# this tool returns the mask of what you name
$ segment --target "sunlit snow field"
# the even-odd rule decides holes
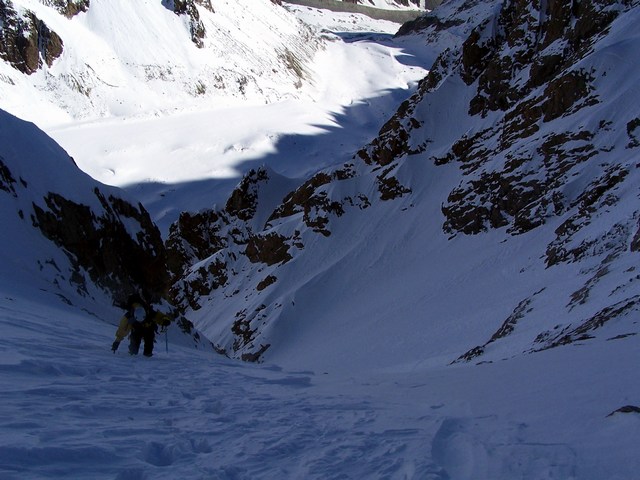
[[[144,202],[164,232],[182,210],[197,210],[224,202],[243,174],[264,164],[286,177],[304,177],[323,167],[345,161],[372,138],[424,75],[432,59],[427,51],[425,58],[416,58],[415,53],[420,51],[419,45],[394,43],[391,38],[398,28],[398,24],[370,19],[362,15],[335,13],[291,6],[292,11],[322,34],[325,40],[308,71],[308,77],[300,89],[280,93],[282,99],[265,104],[264,100],[225,98],[187,105],[168,114],[152,111],[145,113],[134,107],[131,114],[60,123],[54,113],[33,117],[34,121],[66,149],[82,169],[101,182],[129,189]]]

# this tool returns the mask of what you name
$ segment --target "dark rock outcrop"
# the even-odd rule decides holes
[[[541,294],[545,290],[543,289],[534,294],[530,297],[522,301],[516,306],[511,314],[502,324],[499,329],[495,332],[487,342],[482,345],[474,347],[456,359],[453,363],[468,362],[483,355],[489,345],[508,336],[513,333],[517,326],[518,322],[524,318],[529,313],[534,310],[531,306],[535,297]]]
[[[183,212],[178,221],[171,226],[166,244],[167,248],[168,264],[174,277],[172,292],[175,303],[183,309],[189,308],[196,310],[201,308],[200,300],[225,285],[240,272],[232,266],[242,257],[259,268],[288,262],[292,257],[289,250],[293,247],[302,248],[299,242],[274,232],[264,231],[265,225],[258,222],[257,209],[262,189],[267,188],[273,174],[264,169],[257,169],[248,173],[232,193],[224,208],[220,210],[209,209],[196,213]]]
[[[28,11],[23,15],[19,15],[10,0],[0,0],[0,58],[6,61],[14,68],[25,74],[32,74],[45,64],[49,66],[63,53],[63,40],[32,12]]]
[[[211,3],[211,0],[163,0],[163,5],[167,8],[171,10],[177,15],[186,15],[189,19],[189,23],[191,39],[194,44],[200,48],[204,47],[204,39],[206,36],[206,30],[200,16],[197,5],[201,6],[214,13],[214,9]]]
[[[134,205],[115,189],[100,184],[79,170],[71,158],[56,144],[32,124],[19,120],[0,110],[2,150],[0,157],[0,193],[3,218],[13,219],[15,223],[8,235],[23,235],[17,238],[45,238],[52,242],[48,252],[27,252],[28,257],[42,255],[39,262],[52,264],[57,272],[50,288],[63,296],[69,291],[82,296],[92,296],[97,287],[112,297],[115,303],[122,304],[132,292],[142,292],[149,301],[156,301],[165,298],[169,285],[165,248],[159,231],[142,205]],[[51,255],[68,259],[65,265],[49,260]],[[34,268],[35,264],[24,267]]]
[[[537,345],[532,351],[538,351],[569,344],[579,341],[592,339],[596,329],[602,328],[606,323],[617,320],[631,314],[636,315],[640,308],[640,294],[602,309],[590,317],[584,320],[577,326],[570,326],[563,329],[559,332],[551,331],[544,332],[539,335],[536,340]]]
[[[81,12],[86,12],[89,8],[90,4],[90,0],[41,0],[41,3],[51,6],[55,8],[62,14],[66,16],[67,18],[71,18]]]
[[[260,188],[270,180],[269,172],[263,169],[250,171],[231,194],[224,209],[218,210],[210,209],[195,213],[183,212],[176,223],[171,225],[167,241],[168,261],[171,272],[178,278],[187,271],[191,265],[208,258],[225,248],[233,244],[243,246],[249,243],[253,229],[246,223],[252,221],[255,217]]]
[[[636,414],[640,414],[640,408],[639,406],[631,405],[626,405],[622,407],[621,407],[610,413],[607,417],[610,417],[620,413],[625,414],[632,413]]]
[[[126,201],[111,195],[106,195],[96,187],[94,193],[103,209],[103,213],[95,212],[88,206],[65,199],[61,194],[51,193],[43,199],[43,206],[33,203],[33,225],[66,253],[76,274],[74,278],[83,279],[77,283],[79,289],[86,291],[82,271],[86,271],[92,282],[110,292],[118,303],[123,303],[130,293],[142,291],[147,299],[158,301],[165,296],[169,281],[163,244],[159,231],[142,205],[134,206]],[[134,235],[127,229],[127,224],[136,224],[140,230]]]
[[[0,190],[10,194],[16,198],[17,194],[15,187],[16,181],[7,165],[4,163],[4,159],[0,156]]]

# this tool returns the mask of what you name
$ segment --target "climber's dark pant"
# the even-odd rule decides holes
[[[152,356],[155,336],[155,325],[137,324],[133,324],[130,336],[129,353],[132,355],[137,355],[141,344],[144,341],[143,355],[148,356]]]

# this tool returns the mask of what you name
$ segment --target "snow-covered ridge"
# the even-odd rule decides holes
[[[269,0],[224,0],[216,2],[214,9],[208,1],[166,2],[133,2],[126,0],[92,0],[83,11],[74,11],[72,16],[55,3],[32,0],[7,1],[2,34],[5,40],[25,29],[42,32],[42,28],[28,27],[36,24],[47,28],[47,39],[55,35],[58,48],[42,61],[37,60],[52,48],[43,49],[43,38],[33,38],[30,56],[36,56],[30,68],[18,70],[10,58],[25,56],[20,45],[6,47],[15,54],[0,53],[0,94],[4,108],[20,116],[45,122],[76,118],[145,114],[209,102],[223,102],[233,98],[262,102],[269,102],[295,95],[302,83],[308,81],[305,65],[320,44],[311,31],[281,6]],[[49,112],[50,119],[37,116],[40,111]],[[30,24],[20,19],[31,18]]]
[[[0,287],[3,292],[34,295],[40,291],[63,299],[65,303],[83,307],[92,313],[114,302],[120,303],[133,291],[144,290],[150,299],[159,300],[167,281],[164,248],[158,231],[145,209],[117,189],[100,184],[81,171],[63,149],[36,127],[0,110],[0,217],[3,228],[0,232]]]

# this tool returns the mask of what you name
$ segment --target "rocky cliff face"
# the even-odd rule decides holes
[[[50,6],[55,8],[62,14],[69,18],[81,12],[86,12],[90,5],[90,0],[40,0],[42,4]]]
[[[67,254],[73,272],[69,280],[77,286],[78,292],[88,294],[88,280],[110,293],[118,304],[124,304],[125,299],[133,292],[143,292],[146,299],[158,302],[165,296],[168,285],[168,277],[164,247],[158,230],[142,205],[134,205],[111,194],[106,194],[96,187],[93,192],[100,206],[97,212],[88,205],[68,200],[61,194],[51,192],[33,205],[32,225]],[[128,229],[128,225],[134,225],[137,231],[133,232]]]
[[[365,161],[386,164],[392,158],[419,150],[427,150],[427,142],[413,147],[414,131],[423,130],[423,124],[415,118],[416,109],[438,90],[446,77],[458,76],[473,94],[467,105],[466,113],[475,125],[456,140],[443,156],[431,156],[436,165],[459,161],[469,181],[463,181],[451,194],[443,209],[447,219],[444,227],[447,232],[477,233],[488,228],[508,226],[513,233],[521,233],[539,225],[545,217],[563,211],[564,207],[558,188],[564,186],[571,168],[599,153],[593,138],[600,132],[606,131],[612,122],[606,117],[591,130],[551,132],[541,127],[559,119],[587,113],[586,109],[599,103],[596,87],[598,78],[594,68],[587,69],[579,66],[583,59],[593,53],[592,47],[607,31],[613,20],[630,5],[625,2],[583,2],[579,7],[563,2],[549,2],[544,12],[533,3],[506,2],[499,15],[483,22],[464,43],[459,56],[451,58],[449,51],[439,57],[430,75],[422,84],[418,93],[387,125],[373,144],[359,154]],[[543,166],[548,173],[543,180],[534,174]],[[504,164],[493,161],[496,157],[505,157]]]
[[[2,0],[0,4],[0,58],[6,61],[17,70],[26,74],[31,74],[38,70],[45,63],[50,66],[63,52],[63,40],[32,12],[19,14],[14,7],[11,0]]]
[[[169,277],[166,268],[165,250],[160,234],[142,205],[129,202],[116,189],[98,184],[79,170],[65,152],[34,126],[0,111],[0,195],[2,199],[3,236],[13,236],[1,243],[21,250],[20,254],[3,261],[7,267],[19,258],[22,263],[15,271],[15,281],[19,283],[17,273],[26,269],[40,270],[43,277],[48,278],[48,289],[71,302],[73,296],[88,297],[96,293],[96,288],[106,293],[118,304],[124,303],[128,295],[141,290],[149,300],[157,301],[166,294]],[[39,249],[29,248],[35,242],[44,245]]]
[[[210,0],[163,0],[163,5],[164,5],[178,15],[184,15],[188,17],[191,39],[196,46],[200,48],[204,47],[203,39],[206,37],[206,29],[200,17],[197,6],[199,5],[213,13],[214,10]]]
[[[637,153],[640,121],[630,100],[638,98],[637,39],[633,25],[640,17],[637,0],[591,0],[576,2],[511,0],[504,2],[448,1],[446,13],[414,24],[405,31],[447,44],[418,90],[383,128],[377,138],[341,167],[319,173],[286,195],[280,203],[261,207],[261,191],[240,187],[231,204],[245,206],[236,211],[208,212],[202,220],[187,216],[172,229],[175,270],[187,272],[186,279],[175,284],[174,292],[185,311],[191,311],[222,352],[249,360],[260,359],[282,333],[277,324],[292,316],[295,295],[305,289],[281,280],[288,277],[311,283],[309,269],[316,268],[316,276],[330,268],[312,260],[318,252],[343,251],[346,237],[353,243],[344,258],[356,258],[362,233],[349,228],[366,216],[373,225],[386,215],[399,216],[440,205],[440,217],[430,217],[421,232],[450,243],[483,245],[498,232],[508,252],[519,249],[508,245],[528,245],[528,254],[542,259],[523,266],[518,274],[529,279],[516,289],[521,299],[506,318],[492,318],[495,334],[474,341],[479,345],[459,358],[467,361],[492,351],[534,351],[599,336],[607,328],[635,331],[629,316],[640,308],[635,255],[639,246],[638,174]],[[540,280],[554,274],[574,287],[570,296]],[[419,240],[408,239],[405,246],[419,258],[423,255]],[[243,182],[269,185],[269,178],[257,174]],[[434,187],[424,171],[444,178]],[[513,278],[495,288],[514,289]],[[267,211],[257,223],[249,212]],[[498,267],[490,267],[486,276],[495,275]],[[435,261],[423,260],[426,271]]]
[[[562,263],[596,263],[582,271],[586,283],[568,299],[567,310],[586,304],[590,294],[607,281],[620,282],[610,293],[610,305],[571,325],[543,332],[535,339],[532,351],[587,338],[607,321],[623,318],[638,307],[638,294],[627,290],[635,277],[635,267],[620,275],[629,261],[640,211],[627,205],[623,193],[637,185],[634,134],[637,116],[624,102],[637,98],[637,90],[627,84],[627,75],[638,77],[609,57],[618,45],[626,53],[625,46],[607,36],[622,38],[626,35],[612,30],[621,29],[637,14],[638,1],[590,1],[576,2],[505,2],[499,13],[477,27],[454,56],[447,52],[441,55],[417,93],[389,123],[374,142],[359,154],[366,161],[382,165],[400,157],[423,151],[436,165],[457,164],[461,171],[461,179],[442,205],[446,234],[474,234],[504,228],[510,235],[519,235],[552,223],[553,239],[547,244],[543,260],[548,269]],[[439,142],[432,121],[425,120],[425,112],[453,82],[459,82],[460,112],[466,117],[459,127],[449,124],[450,145]],[[516,324],[530,312],[527,307],[541,291],[522,301],[487,343],[460,358],[468,360],[482,354],[487,346],[509,335]],[[612,301],[620,291],[627,291],[618,301]]]

